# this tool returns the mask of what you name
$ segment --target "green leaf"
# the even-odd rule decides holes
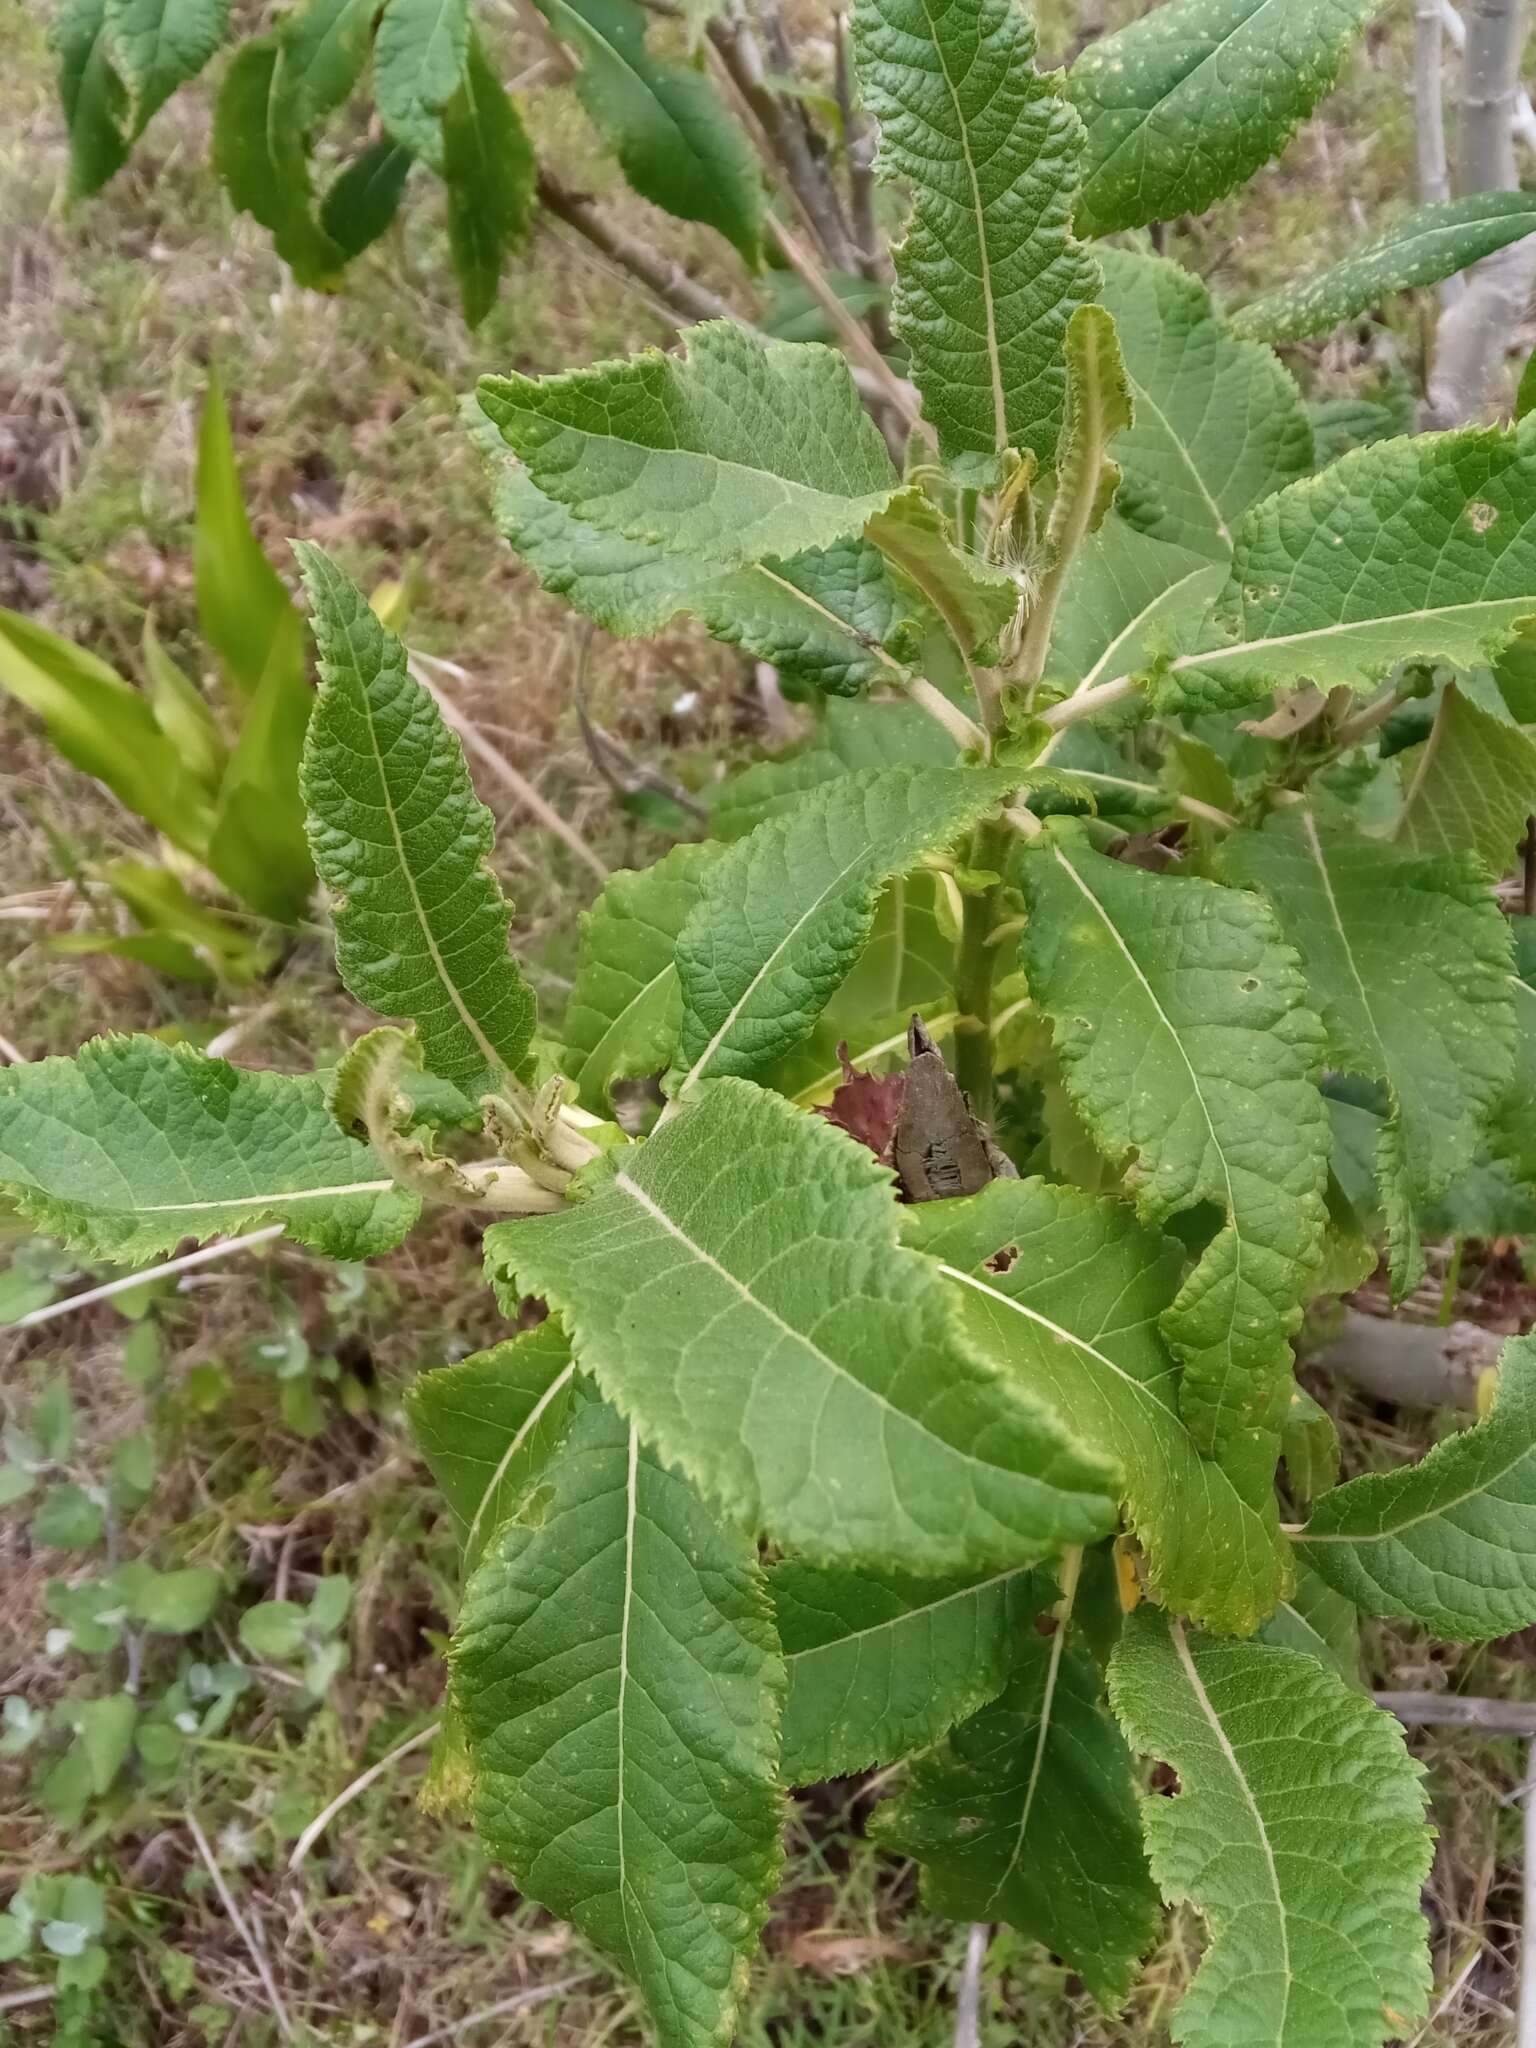
[[[362,74],[369,52],[379,0],[309,0],[280,17],[277,32],[281,52],[284,89],[290,96],[299,128],[308,131],[347,100]]]
[[[1406,659],[1438,660],[1468,669],[1488,665],[1536,613],[1536,439],[1528,430],[1474,429],[1375,444],[1346,455],[1319,476],[1284,489],[1248,513],[1237,541],[1231,577],[1204,651],[1186,652],[1170,664],[1160,695],[1166,708],[1223,709],[1246,703],[1275,687],[1306,678],[1325,689],[1342,684],[1363,692]]]
[[[1110,1668],[1110,1698],[1134,1749],[1172,1765],[1181,1786],[1175,1797],[1144,1796],[1141,1810],[1152,1872],[1166,1900],[1194,1904],[1211,1929],[1205,1959],[1173,2019],[1173,2036],[1186,2048],[1376,2048],[1386,2038],[1408,2035],[1423,2012],[1431,1980],[1419,1896],[1431,1859],[1419,1765],[1407,1755],[1398,1724],[1321,1663],[1287,1649],[1189,1636],[1162,1614],[1144,1607],[1130,1617]],[[1319,1853],[1319,1825],[1326,1826],[1326,1853]]]
[[[1327,1115],[1314,1081],[1324,1047],[1304,982],[1271,914],[1252,899],[1198,878],[1160,877],[1096,854],[1070,826],[1027,857],[1025,879],[1030,912],[1022,956],[1032,994],[1048,1019],[1070,1097],[1107,1159],[1133,1154],[1132,1184],[1139,1215],[1156,1224],[1208,1203],[1222,1219],[1161,1324],[1183,1370],[1179,1409],[1199,1450],[1225,1466],[1246,1499],[1268,1496],[1290,1387],[1290,1344],[1321,1248],[1328,1141]]]
[[[1382,0],[1168,0],[1119,32],[1091,42],[1067,74],[1066,89],[1087,128],[1087,161],[1077,222],[1082,233],[1099,236],[1203,211],[1242,183],[1283,148],[1295,129],[1334,83],[1353,41],[1379,8]]]
[[[494,840],[491,815],[475,798],[458,740],[449,732],[428,692],[409,675],[404,647],[377,619],[362,593],[314,546],[297,542],[320,652],[321,686],[306,745],[302,781],[316,866],[335,899],[338,970],[353,995],[380,1013],[415,1020],[430,1069],[475,1098],[520,1066],[528,1050],[535,1018],[533,998],[506,949],[510,909],[486,863]]]
[[[158,727],[174,747],[185,769],[203,791],[211,795],[223,774],[228,754],[217,724],[202,693],[169,656],[158,637],[152,614],[146,614],[141,646],[147,695]]]
[[[905,239],[894,251],[897,281],[892,304],[895,324],[911,353],[913,375],[946,461],[976,460],[978,482],[1005,449],[1032,450],[1044,465],[1054,452],[1066,388],[1062,341],[1076,306],[1097,296],[1094,263],[1069,234],[1082,157],[1082,128],[1051,82],[1035,72],[1035,32],[1025,12],[1008,0],[930,6],[926,0],[861,0],[853,14],[853,40],[863,103],[880,125],[879,174],[907,181],[915,200]]]
[[[467,1590],[453,1651],[453,1697],[465,1722],[474,1769],[476,1829],[526,1893],[575,1926],[640,1985],[663,2048],[713,2048],[728,2038],[747,1967],[779,1870],[776,1724],[785,1681],[753,1544],[718,1523],[608,1406],[587,1402],[525,1515],[506,1521]]]
[[[1489,1137],[1490,1149],[1525,1188],[1536,1186],[1536,919],[1518,915],[1509,920],[1515,948],[1516,971],[1511,981],[1516,1026],[1513,1081],[1495,1113]]]
[[[559,1322],[551,1317],[536,1327],[452,1365],[421,1374],[407,1391],[406,1408],[414,1436],[446,1500],[459,1531],[466,1578],[546,1461],[564,1430],[569,1415],[573,1374],[569,1343]]]
[[[417,1203],[387,1180],[369,1150],[342,1135],[327,1110],[318,1079],[245,1070],[147,1037],[108,1037],[88,1041],[74,1059],[52,1058],[0,1070],[0,1182],[24,1216],[88,1256],[129,1263],[163,1254],[187,1236],[200,1241],[278,1220],[293,1238],[331,1257],[361,1259],[398,1244],[416,1217]]]
[[[1262,832],[1233,834],[1223,852],[1223,872],[1233,881],[1265,891],[1298,954],[1327,1031],[1329,1057],[1337,1069],[1386,1086],[1392,1110],[1378,1143],[1376,1166],[1389,1225],[1393,1287],[1399,1298],[1415,1285],[1422,1268],[1416,1216],[1472,1164],[1484,1125],[1506,1089],[1512,1071],[1514,1028],[1510,933],[1472,858],[1423,859],[1344,827],[1321,825],[1308,807],[1290,806],[1271,819]]]
[[[385,137],[371,143],[328,186],[320,207],[320,225],[349,262],[384,234],[395,219],[413,161],[408,152]]]
[[[1062,1624],[1048,1640],[1020,1630],[1008,1689],[914,1765],[901,1796],[877,1809],[872,1832],[881,1846],[920,1862],[925,1903],[956,1920],[1002,1921],[1057,1953],[1107,2011],[1119,2008],[1157,1928],[1158,1898],[1147,1869],[1130,1756],[1119,1731],[1101,1708],[1099,1674],[1091,1661],[1064,1645],[1068,1630]]]
[[[189,1566],[162,1573],[141,1562],[135,1561],[119,1567],[112,1580],[114,1589],[129,1610],[130,1617],[157,1633],[187,1636],[203,1626],[213,1613],[224,1590],[221,1573],[211,1566]]]
[[[53,745],[74,765],[102,782],[131,810],[194,855],[205,850],[209,825],[207,800],[184,768],[179,752],[162,731],[148,701],[95,656],[19,614],[0,608],[0,689],[41,719]]]
[[[755,153],[739,125],[731,118],[705,72],[655,57],[645,46],[646,13],[634,0],[536,0],[557,35],[579,52],[584,60],[575,82],[577,95],[600,133],[612,146],[634,191],[678,218],[712,225],[755,268],[760,250],[763,191]]]
[[[36,1545],[72,1550],[90,1550],[100,1539],[105,1527],[103,1508],[81,1487],[71,1481],[48,1486],[30,1524],[31,1541]]]
[[[1288,1487],[1295,1498],[1305,1503],[1338,1483],[1340,1448],[1337,1428],[1332,1416],[1299,1385],[1291,1389],[1288,1409],[1282,1429],[1282,1455],[1286,1463]]]
[[[505,260],[526,236],[533,208],[535,177],[534,152],[519,116],[476,35],[471,36],[461,83],[442,111],[443,174],[448,190],[448,236],[466,321],[474,328],[495,304]]]
[[[1536,202],[1522,192],[1482,192],[1417,208],[1387,232],[1321,273],[1278,287],[1230,313],[1229,323],[1235,333],[1274,344],[1319,334],[1370,309],[1391,292],[1440,281],[1536,231]]]
[[[243,1612],[239,1618],[238,1633],[242,1645],[254,1656],[262,1658],[290,1659],[304,1648],[306,1612],[304,1608],[289,1600],[273,1600],[259,1603]]]
[[[116,67],[129,92],[132,104],[131,138],[141,134],[156,111],[182,85],[197,76],[222,44],[228,24],[231,0],[106,0],[105,26]]]
[[[91,1789],[99,1797],[109,1791],[131,1752],[133,1733],[138,1714],[138,1703],[130,1692],[122,1692],[80,1703],[73,1708],[78,1743],[89,1772]],[[76,1918],[76,1911],[61,1912],[58,1920],[80,1928],[82,1948],[87,1934],[100,1932],[103,1919],[99,1894],[89,1920]],[[50,1944],[46,1928],[43,1940],[59,1954],[78,1953],[78,1949]]]
[[[740,1081],[718,1081],[641,1146],[621,1155],[583,1203],[488,1232],[487,1262],[505,1298],[536,1291],[562,1311],[578,1362],[666,1459],[747,1524],[815,1558],[923,1573],[1010,1568],[1103,1532],[1111,1515],[1112,1474],[958,1337],[949,1291],[928,1261],[899,1247],[890,1173],[834,1127]]]
[[[731,322],[709,322],[689,329],[682,360],[655,352],[550,378],[485,378],[478,387],[482,408],[524,461],[534,486],[594,527],[724,568],[791,555],[856,535],[899,486],[880,432],[862,407],[842,357],[818,345],[758,344]]]
[[[813,792],[793,811],[762,824],[711,868],[676,948],[684,1014],[675,1067],[679,1097],[716,1074],[755,1074],[806,1036],[869,936],[881,887],[916,864],[926,852],[944,848],[1002,799],[1018,778],[1000,770],[895,768],[853,774]]]
[[[564,505],[539,493],[519,466],[507,459],[500,466],[494,487],[497,526],[546,590],[564,598],[606,630],[624,636],[655,636],[683,613],[697,618],[713,636],[775,666],[786,676],[844,696],[903,673],[899,654],[908,652],[906,621],[930,616],[925,602],[897,581],[880,552],[864,539],[846,539],[821,549],[728,570],[580,524]]]
[[[373,55],[373,91],[378,113],[387,132],[402,146],[441,175],[446,169],[446,147],[442,117],[464,74],[471,29],[469,0],[386,0],[375,36]]]
[[[1238,521],[1250,505],[1311,471],[1314,439],[1295,384],[1267,347],[1233,338],[1217,317],[1205,286],[1174,264],[1154,257],[1107,249],[1098,253],[1104,276],[1103,301],[1115,320],[1136,418],[1116,442],[1116,457],[1126,474],[1118,501],[1119,511],[1152,537],[1225,562]]]
[[[216,370],[210,372],[198,434],[194,560],[198,617],[202,631],[246,696],[254,695],[267,671],[274,649],[297,616],[287,591],[253,534],[245,506],[228,409]]]
[[[316,885],[299,788],[299,771],[313,698],[306,673],[304,624],[290,607],[272,642],[266,668],[251,698],[239,737],[224,772],[207,853],[208,865],[235,893],[277,922],[294,923],[307,907]]]
[[[1155,1596],[1224,1632],[1249,1633],[1274,1607],[1287,1582],[1288,1562],[1272,1493],[1246,1501],[1222,1467],[1200,1456],[1178,1411],[1178,1371],[1158,1327],[1179,1289],[1181,1254],[1176,1243],[1140,1226],[1126,1204],[1035,1180],[997,1180],[975,1197],[916,1205],[903,1211],[903,1237],[939,1263],[955,1287],[964,1327],[974,1346],[999,1362],[1081,1440],[1120,1467],[1126,1520],[1144,1551]]]
[[[1405,779],[1405,800],[1394,838],[1416,853],[1457,855],[1475,851],[1493,878],[1503,877],[1512,865],[1529,816],[1536,807],[1536,741],[1510,719],[1497,696],[1498,714],[1478,704],[1454,682],[1445,684],[1428,740],[1422,747],[1404,751],[1399,760]]]
[[[716,839],[738,840],[768,818],[794,809],[804,794],[826,782],[863,769],[903,763],[939,767],[955,765],[953,740],[925,713],[909,702],[845,702],[833,699],[825,704],[814,740],[776,757],[757,761],[729,778],[711,801],[710,826]]]
[[[1293,1591],[1263,1626],[1261,1639],[1334,1666],[1353,1687],[1362,1689],[1359,1621],[1355,1607],[1298,1558]]]
[[[1065,424],[1058,457],[1056,485],[1043,543],[1049,566],[1070,561],[1079,547],[1102,527],[1122,479],[1121,468],[1108,457],[1111,443],[1134,422],[1128,379],[1113,320],[1101,305],[1078,307],[1069,322],[1066,339],[1068,378]]]
[[[69,136],[70,192],[75,197],[89,196],[108,182],[129,158],[128,93],[115,67],[105,21],[106,0],[64,0],[50,26],[49,41],[58,63],[59,90]]]
[[[717,844],[678,844],[647,870],[612,873],[594,905],[580,916],[581,956],[563,1022],[563,1069],[576,1083],[581,1101],[590,1109],[606,1115],[613,1081],[665,1071],[675,1053],[683,1009],[675,956],[678,934],[699,901],[705,878],[723,851]]]
[[[33,1407],[30,1422],[31,1433],[37,1440],[41,1454],[49,1462],[59,1464],[66,1461],[75,1441],[76,1425],[73,1401],[67,1375],[59,1374],[51,1378]]]
[[[787,1057],[791,1060],[813,1054],[819,1040],[823,1065],[828,1039],[834,1052],[839,1037],[865,1038],[872,1017],[883,1027],[900,1015],[904,1024],[913,1009],[954,1008],[952,986],[961,912],[960,896],[949,876],[921,868],[888,884],[878,903],[869,936],[857,960],[831,998],[816,1030]],[[775,1082],[785,1067],[781,1060],[769,1071]]]
[[[990,660],[999,636],[1012,620],[1018,605],[1018,588],[1012,576],[956,546],[950,523],[926,492],[914,485],[900,491],[888,507],[868,522],[867,535],[898,571],[904,572],[912,588],[928,593],[962,653]]]
[[[769,1582],[789,1683],[782,1730],[782,1776],[788,1785],[807,1784],[888,1764],[935,1741],[946,1729],[1001,1692],[1008,1678],[1015,1644],[1050,1595],[1039,1573],[1019,1568],[983,1578],[915,1579],[887,1571],[858,1572],[785,1561],[770,1571]]]
[[[1480,1642],[1536,1623],[1536,1339],[1512,1338],[1502,1349],[1495,1404],[1485,1419],[1440,1441],[1417,1463],[1394,1471],[1361,1475],[1319,1498],[1297,1544],[1300,1555],[1314,1572],[1365,1614],[1402,1617],[1421,1623],[1442,1639]]]
[[[270,34],[243,43],[226,70],[216,104],[213,135],[213,163],[235,209],[250,214],[272,234],[274,248],[301,285],[331,290],[345,261],[344,254],[318,224],[301,112],[289,93],[280,38]]]
[[[1100,532],[1087,540],[1074,556],[1055,621],[1046,670],[1049,679],[1072,683],[1074,692],[1148,667],[1154,659],[1190,643],[1227,579],[1225,562],[1145,535],[1112,514]],[[1053,751],[1053,760],[1083,772],[1071,755],[1070,735]]]

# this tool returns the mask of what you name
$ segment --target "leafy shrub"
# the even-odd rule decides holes
[[[1341,1483],[1333,1425],[1291,1377],[1302,1312],[1371,1269],[1378,1212],[1395,1294],[1416,1286],[1434,1205],[1493,1154],[1517,1187],[1533,1179],[1531,927],[1495,895],[1536,797],[1521,639],[1536,608],[1536,442],[1531,425],[1377,441],[1316,470],[1313,428],[1288,373],[1171,262],[1076,239],[1204,203],[1278,144],[1368,9],[1177,1],[1054,89],[1011,6],[861,0],[853,39],[888,170],[914,187],[893,304],[925,415],[903,476],[835,353],[702,324],[684,353],[481,384],[502,527],[543,581],[613,632],[652,632],[681,612],[827,694],[816,739],[726,785],[710,839],[611,881],[589,915],[561,1042],[539,1031],[460,751],[362,594],[315,548],[301,548],[322,663],[302,782],[346,986],[382,1016],[329,1081],[245,1071],[146,1039],[110,1039],[0,1075],[0,1174],[21,1211],[86,1254],[127,1260],[270,1218],[325,1255],[362,1260],[398,1244],[427,1200],[503,1214],[485,1234],[487,1273],[509,1317],[535,1296],[548,1320],[417,1384],[416,1431],[462,1532],[466,1584],[451,1663],[448,1741],[466,1757],[476,1828],[522,1884],[635,1978],[666,2044],[724,2040],[779,1866],[780,1787],[913,1759],[874,1833],[923,1865],[935,1905],[1045,1942],[1113,2009],[1154,1937],[1160,1900],[1193,1904],[1211,1938],[1174,2030],[1196,2046],[1374,2044],[1417,2025],[1430,1980],[1418,1892],[1431,1854],[1418,1768],[1358,1683],[1357,1617],[1399,1616],[1469,1642],[1536,1623],[1536,1343],[1509,1343],[1490,1412],[1410,1467]],[[478,1143],[444,1140],[411,1105],[421,1069],[481,1107]],[[1160,37],[1194,21],[1243,60],[1219,99]]]

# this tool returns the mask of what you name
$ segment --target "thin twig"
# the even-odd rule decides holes
[[[506,2015],[535,2006],[591,1980],[596,1973],[587,1971],[529,1989],[469,2015],[454,2023],[413,2038],[403,2048],[436,2048],[436,2044],[456,2039],[471,2028]]]
[[[296,2037],[265,1954],[237,1907],[195,1814],[186,1808],[184,1818],[230,1923],[244,1944],[252,1959],[284,2040],[291,2041]]]
[[[1471,1728],[1486,1734],[1536,1738],[1536,1707],[1479,1696],[1415,1691],[1375,1691],[1374,1702],[1407,1726],[1435,1726]]]
[[[805,245],[774,216],[768,215],[768,224],[781,250],[827,318],[849,356],[865,370],[908,432],[921,432],[932,442],[933,431],[922,420],[912,387],[896,376],[877,348],[867,329],[853,316]]]
[[[1536,1736],[1527,1750],[1526,1793],[1523,1834],[1522,1926],[1517,2048],[1536,2048]]]
[[[291,1852],[288,1867],[291,1873],[299,1869],[317,1840],[337,1815],[398,1761],[434,1738],[442,1725],[434,1721],[401,1743],[351,1781],[304,1829]]]
[[[980,2048],[979,2019],[982,1972],[992,1930],[987,1923],[973,1923],[969,1926],[965,1963],[957,1993],[954,2041],[954,2048]]]
[[[220,1240],[146,1270],[123,1276],[72,1296],[28,1312],[6,1327],[14,1330],[31,1327],[120,1294],[149,1282],[220,1259],[228,1255],[280,1237],[284,1229],[283,1224],[273,1224],[232,1239]],[[393,1185],[387,1179],[376,1184],[381,1191]]]
[[[608,868],[581,835],[522,773],[486,739],[473,722],[458,711],[424,672],[414,651],[409,658],[410,672],[433,699],[445,721],[459,737],[465,747],[512,792],[518,802],[547,829],[556,834],[602,883],[608,879]]]
[[[0,1995],[0,2012],[12,2010],[49,2001],[56,1996],[56,1986],[45,1984],[14,1992]]]
[[[237,1017],[222,1031],[209,1041],[205,1049],[205,1055],[210,1058],[224,1058],[242,1041],[279,1013],[283,1006],[281,998],[275,998]]]
[[[614,224],[588,197],[569,191],[551,174],[541,169],[536,187],[541,205],[644,286],[669,308],[675,308],[684,323],[734,317],[730,305],[696,282],[677,265],[658,255],[653,246]]]
[[[1135,694],[1136,678],[1127,674],[1079,691],[1039,714],[1039,722],[1052,732],[1057,732],[1104,709],[1127,700]]]

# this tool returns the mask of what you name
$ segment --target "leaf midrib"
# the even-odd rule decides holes
[[[1168,673],[1177,673],[1192,669],[1204,669],[1245,656],[1387,628],[1414,622],[1434,622],[1464,612],[1482,612],[1505,606],[1526,605],[1529,613],[1536,616],[1536,598],[1513,596],[1501,598],[1485,597],[1455,604],[1406,610],[1312,628],[1292,633],[1272,635],[1215,649],[1181,656],[1170,663]]]

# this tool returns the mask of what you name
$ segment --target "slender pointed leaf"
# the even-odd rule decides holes
[[[69,137],[70,191],[75,197],[89,196],[107,183],[126,162],[129,154],[129,94],[116,68],[105,19],[106,0],[64,0],[50,26],[49,39],[58,64],[59,90]]]
[[[213,154],[216,170],[236,211],[247,212],[271,233],[274,247],[300,284],[323,290],[332,289],[346,258],[318,221],[301,114],[288,91],[281,41],[275,34],[244,42],[226,69],[214,111]]]
[[[443,174],[448,190],[448,235],[466,321],[474,328],[494,306],[506,258],[525,239],[532,215],[536,169],[532,147],[518,113],[486,55],[478,35],[471,35],[463,75],[442,113]]]
[[[468,1733],[478,1832],[530,1896],[573,1923],[641,1986],[661,2048],[715,2048],[726,2040],[780,1864],[776,1729],[785,1681],[754,1547],[714,1520],[681,1479],[664,1467],[610,1408],[590,1401],[578,1415],[526,1514],[505,1523],[468,1588],[453,1651],[453,1696]]]
[[[1010,0],[861,0],[853,15],[854,45],[864,105],[880,124],[879,173],[908,182],[915,200],[905,239],[896,249],[895,325],[911,351],[913,374],[947,460],[973,459],[981,474],[1010,446],[1050,461],[1061,419],[1066,379],[1062,351],[1066,324],[1078,305],[1095,297],[1095,266],[1069,233],[1082,150],[1081,126],[1055,90],[1034,68],[1035,36],[1029,17]]]
[[[267,667],[252,696],[238,740],[224,769],[207,854],[208,864],[226,885],[264,914],[286,924],[297,920],[314,891],[315,875],[306,838],[304,811],[299,791],[299,768],[313,699],[306,670],[303,626],[299,615],[289,607],[280,620],[268,654]]]
[[[1192,1903],[1208,1922],[1211,1941],[1194,1983],[1173,2015],[1172,2033],[1183,2048],[1375,2048],[1387,2038],[1410,2035],[1424,2008],[1431,1980],[1419,1894],[1430,1865],[1432,1835],[1425,1824],[1421,1766],[1407,1755],[1398,1724],[1314,1658],[1267,1644],[1233,1644],[1191,1634],[1145,1606],[1129,1618],[1109,1671],[1111,1701],[1133,1747],[1174,1767],[1181,1787],[1174,1797],[1144,1796],[1141,1807],[1152,1871],[1166,1900]]]
[[[643,1145],[621,1155],[583,1201],[557,1214],[494,1227],[485,1239],[490,1270],[507,1299],[534,1290],[563,1313],[578,1361],[664,1458],[741,1521],[817,1559],[928,1573],[1010,1568],[1103,1532],[1112,1517],[1110,1468],[1078,1450],[1067,1434],[959,1338],[948,1289],[929,1261],[899,1247],[890,1172],[833,1126],[741,1081],[717,1081]]]
[[[285,88],[291,96],[298,126],[307,131],[345,103],[361,76],[368,57],[379,0],[306,0],[280,18],[277,31],[282,52]]]
[[[402,1238],[416,1215],[417,1202],[394,1185],[369,1149],[342,1135],[331,1117],[318,1079],[238,1069],[145,1036],[88,1040],[74,1059],[54,1058],[0,1069],[0,1184],[30,1221],[90,1256],[128,1263],[155,1257],[189,1236],[199,1241],[277,1220],[298,1241],[335,1258],[359,1259],[385,1252]]]
[[[1326,1113],[1315,1084],[1323,1037],[1295,961],[1272,918],[1250,899],[1200,879],[1159,877],[1092,852],[1078,829],[1059,832],[1028,859],[1024,963],[1033,996],[1049,1020],[1070,1096],[1106,1158],[1134,1155],[1130,1179],[1140,1215],[1157,1223],[1210,1203],[1222,1220],[1163,1319],[1163,1331],[1184,1366],[1179,1408],[1199,1450],[1226,1466],[1245,1497],[1257,1501],[1269,1494],[1290,1384],[1290,1349],[1322,1241],[1328,1139]]]
[[[298,616],[286,589],[255,537],[245,506],[228,410],[218,374],[210,373],[198,432],[194,566],[199,625],[235,680],[248,695],[253,695],[266,675],[275,642]]]
[[[522,1064],[536,1017],[533,998],[506,949],[510,907],[486,864],[493,837],[492,819],[474,795],[460,747],[426,690],[410,676],[403,645],[381,625],[364,597],[316,547],[296,544],[313,607],[323,678],[306,748],[302,778],[316,867],[336,898],[337,964],[349,990],[376,1011],[416,1022],[430,1069],[474,1097]]]

